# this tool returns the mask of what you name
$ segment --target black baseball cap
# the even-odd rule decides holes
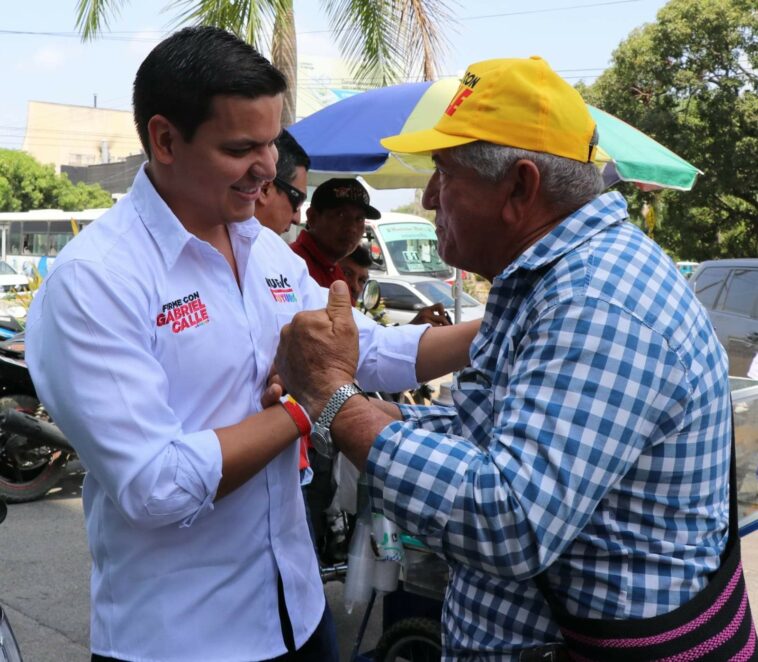
[[[369,194],[363,185],[355,179],[345,178],[332,178],[319,185],[312,194],[310,206],[318,210],[331,209],[346,204],[354,204],[363,209],[366,218],[374,220],[381,218],[381,213],[369,204],[370,200]]]

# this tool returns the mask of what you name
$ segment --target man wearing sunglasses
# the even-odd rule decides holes
[[[279,154],[276,169],[276,178],[262,186],[260,196],[256,202],[256,216],[260,223],[278,234],[286,232],[292,224],[299,225],[301,218],[301,208],[306,199],[307,171],[310,166],[310,158],[289,132],[284,129],[275,143]]]

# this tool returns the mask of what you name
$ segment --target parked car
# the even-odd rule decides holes
[[[7,339],[23,331],[27,311],[25,307],[10,300],[0,299],[0,341]]]
[[[758,259],[739,259],[714,260],[701,263],[689,280],[696,295],[707,309],[719,340],[726,350],[729,358],[729,375],[737,377],[750,377],[758,380]]]
[[[29,287],[29,279],[26,275],[18,273],[8,262],[0,260],[0,294],[9,294],[22,291],[28,291]]]
[[[401,276],[395,277],[371,275],[371,278],[379,283],[381,296],[386,316],[389,322],[403,324],[410,322],[416,315],[421,308],[437,303],[442,303],[449,315],[453,320],[455,303],[452,287],[444,281],[434,278],[422,276]],[[464,292],[461,296],[461,321],[468,321],[480,319],[484,316],[485,306],[471,296]]]
[[[380,220],[366,220],[365,244],[371,254],[373,275],[398,276],[423,276],[452,281],[454,275],[453,269],[442,260],[437,250],[437,238],[434,224],[419,216],[395,212],[383,212]]]
[[[685,276],[686,278],[690,278],[699,264],[698,262],[690,261],[677,261],[676,265],[681,274]]]
[[[382,211],[380,220],[366,219],[363,243],[371,255],[372,263],[370,268],[372,276],[389,276],[393,277],[409,275],[430,277],[442,279],[452,285],[454,281],[454,270],[441,259],[437,250],[437,238],[434,224],[422,217],[405,213]],[[301,208],[303,223],[299,226],[292,226],[281,237],[288,243],[292,243],[304,228],[308,201]]]

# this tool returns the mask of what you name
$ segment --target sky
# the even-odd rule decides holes
[[[26,125],[27,102],[31,100],[129,110],[131,87],[138,65],[156,43],[173,30],[180,12],[167,0],[117,0],[112,3],[123,7],[99,40],[82,44],[75,28],[75,0],[0,0],[0,136],[0,148],[16,149],[21,146]],[[666,0],[480,0],[460,1],[446,0],[454,20],[444,27],[449,43],[440,75],[461,75],[469,63],[491,58],[543,56],[566,80],[592,82],[610,63],[612,52],[634,28],[653,21]],[[316,0],[294,0],[299,54],[338,56],[329,32],[327,17]]]

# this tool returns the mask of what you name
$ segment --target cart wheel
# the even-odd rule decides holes
[[[375,649],[375,662],[433,662],[441,660],[441,628],[439,622],[425,618],[408,618],[399,621],[391,626],[381,637]]]

